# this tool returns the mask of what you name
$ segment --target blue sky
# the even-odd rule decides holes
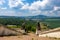
[[[57,16],[55,17],[60,16],[60,0],[0,0],[0,16],[31,16],[40,15],[53,16]]]

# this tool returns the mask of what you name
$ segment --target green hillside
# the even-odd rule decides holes
[[[9,26],[11,28],[18,28],[22,27],[22,25],[25,21],[25,26],[27,30],[32,31],[34,31],[35,32],[37,24],[37,21],[39,21],[41,25],[42,29],[45,29],[43,30],[47,29],[51,29],[55,28],[60,27],[60,19],[56,18],[58,19],[53,18],[41,19],[37,20],[39,19],[33,19],[35,20],[30,19],[26,19],[16,18],[12,17],[14,18],[11,17],[9,18],[0,18],[0,24],[5,25],[13,25],[11,27]],[[14,27],[14,25],[15,25],[15,26]]]
[[[48,25],[48,28],[55,28],[60,27],[60,19],[46,19],[43,21],[42,22]]]

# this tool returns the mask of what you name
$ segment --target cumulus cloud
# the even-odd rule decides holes
[[[40,0],[33,2],[30,6],[28,3],[21,8],[21,9],[25,10],[29,9],[27,10],[31,11],[32,14],[34,14],[34,13],[39,15],[40,14],[47,15],[48,12],[46,11],[47,12],[43,11],[41,11],[47,9],[46,6],[50,3],[49,0],[45,0],[41,1]],[[44,12],[46,13],[43,13]]]
[[[56,6],[54,6],[54,9],[55,11],[60,9],[60,7]]]
[[[4,9],[0,9],[0,16],[21,16],[21,15],[20,11],[17,15],[16,12],[14,10],[10,10]]]
[[[6,14],[3,15],[7,15],[8,13],[10,13],[10,16],[12,14],[14,15],[16,14],[16,15],[20,15],[21,16],[21,15],[26,15],[27,16],[27,15],[47,15],[47,16],[60,16],[59,14],[60,12],[59,11],[60,11],[60,0],[43,0],[41,1],[41,0],[38,0],[30,3],[28,3],[28,1],[27,0],[7,0],[8,2],[7,4],[8,4],[8,8],[6,8],[6,6],[4,8],[3,7],[2,8],[0,7],[0,9],[4,9],[5,10],[5,9],[8,9],[9,11],[8,12],[5,12]],[[0,0],[0,5],[4,4],[5,6],[6,4],[4,4],[6,1],[5,0]],[[11,11],[9,9],[15,10],[14,11]],[[27,1],[26,3],[25,1]],[[17,13],[16,13],[17,10]],[[8,9],[8,8],[10,8]],[[24,1],[24,2],[23,1]],[[14,12],[15,11],[15,12]],[[14,13],[15,13],[15,14]]]
[[[35,2],[33,2],[29,7],[29,4],[24,5],[21,9],[27,9],[28,8],[30,10],[36,10],[40,8],[40,7],[43,8],[45,7],[48,2],[48,0],[44,0],[41,2],[40,0]]]
[[[1,8],[0,9],[7,9],[7,7],[3,7]]]
[[[39,0],[35,2],[34,1],[31,5],[27,4],[25,5],[20,9],[24,10],[28,10],[27,9],[31,12],[30,13],[38,15],[49,15],[48,12],[49,11],[40,11],[43,9],[44,10],[45,9],[47,4],[49,4],[49,0],[43,0],[42,2]]]
[[[17,7],[19,5],[23,5],[25,4],[21,1],[23,0],[9,0],[9,4],[8,4],[10,8],[15,7]]]
[[[11,10],[0,9],[0,15],[3,16],[12,16],[13,14],[13,17],[15,12]]]
[[[32,8],[36,9],[37,7],[37,9],[41,7],[45,7],[48,2],[48,0],[45,0],[41,1],[43,2],[39,1],[32,3],[32,6],[31,4],[30,9],[34,9]]]
[[[29,9],[29,4],[28,3],[24,5],[23,5],[21,9]]]
[[[30,5],[28,4],[27,4],[22,7],[21,9],[26,10],[28,9],[32,14],[44,15],[49,16],[60,16],[58,10],[60,10],[60,7],[58,3],[60,3],[60,1],[58,0],[45,0],[41,1],[39,0],[34,2]]]
[[[5,2],[5,0],[0,0],[0,5],[3,5]]]

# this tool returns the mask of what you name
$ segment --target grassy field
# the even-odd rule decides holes
[[[55,28],[60,27],[60,19],[46,19],[42,22],[48,25],[48,28]]]
[[[36,30],[37,22],[38,20],[40,22],[42,29],[45,29],[43,30],[47,29],[51,29],[55,28],[60,27],[60,19],[56,18],[58,19],[46,18],[48,19],[38,19],[40,20],[37,19],[33,20],[29,19],[29,20],[17,18],[0,18],[0,24],[7,25],[8,25],[8,27],[13,28],[18,28],[22,27],[22,25],[25,21],[25,26],[27,30],[31,31],[35,31]],[[11,26],[9,26],[9,25],[10,25]]]
[[[60,19],[44,19],[43,21],[39,20],[42,30],[51,29],[60,27]],[[21,25],[16,26],[18,25],[13,26],[15,25],[11,26],[7,26],[13,28],[17,28],[18,26],[18,28],[22,27],[23,22],[27,22],[25,24],[27,30],[31,31],[35,31],[36,29],[37,23],[37,19],[36,21],[32,20],[24,20],[26,21],[22,20],[23,21],[22,23],[20,19],[20,23]]]

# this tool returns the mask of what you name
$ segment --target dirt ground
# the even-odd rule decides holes
[[[59,39],[55,38],[47,37],[40,37],[33,33],[29,33],[28,35],[24,35],[12,36],[8,36],[0,37],[0,40],[60,40],[60,37]],[[4,27],[1,28],[0,26],[0,33],[2,29],[5,29]],[[21,30],[20,29],[16,29],[16,30],[21,32]],[[7,30],[6,30],[7,32],[8,35],[8,32],[12,32]],[[9,28],[6,28],[7,29]],[[9,30],[10,30],[11,29],[9,29]]]
[[[60,39],[52,38],[43,37],[39,37],[36,35],[32,33],[27,34],[29,35],[24,35],[14,36],[10,36],[0,37],[0,40],[60,40]]]

